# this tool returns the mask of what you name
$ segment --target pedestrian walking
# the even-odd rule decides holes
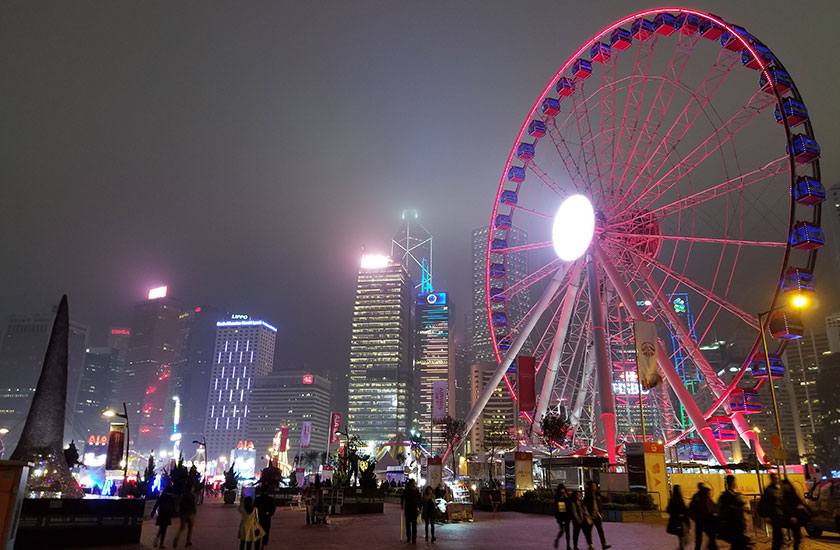
[[[554,500],[555,504],[555,517],[559,527],[559,530],[554,542],[554,548],[558,548],[561,538],[565,533],[566,543],[566,549],[571,550],[570,541],[570,529],[571,515],[569,509],[569,494],[563,483],[559,483],[557,487]]]
[[[698,491],[693,495],[692,500],[689,506],[689,516],[695,521],[695,550],[701,550],[704,532],[709,539],[708,546],[708,550],[717,550],[716,537],[716,508],[713,500],[711,496],[711,489],[702,483],[698,483]]]
[[[784,525],[789,529],[793,542],[793,550],[799,550],[801,542],[801,525],[809,523],[810,515],[804,502],[797,493],[793,485],[787,478],[781,481],[782,493],[782,510],[785,521]]]
[[[688,512],[681,489],[680,485],[674,485],[672,493],[666,510],[669,516],[668,523],[666,529],[667,533],[677,536],[678,540],[678,549],[683,550],[688,541],[688,537],[690,529],[690,525]]]
[[[574,529],[573,538],[574,550],[578,550],[579,533],[583,531],[588,546],[588,550],[594,550],[592,542],[592,528],[593,522],[588,510],[583,501],[581,491],[573,491],[569,503],[569,510]]]
[[[421,496],[414,480],[410,479],[405,485],[400,501],[400,505],[404,515],[406,540],[407,543],[416,543],[417,529],[417,519],[421,504]]]
[[[602,501],[598,485],[595,481],[591,481],[587,486],[587,491],[583,502],[589,513],[593,523],[593,527],[597,530],[601,544],[602,550],[606,550],[612,546],[606,542],[603,528]]]
[[[167,487],[161,494],[155,503],[151,512],[150,516],[154,518],[157,513],[156,525],[159,527],[153,543],[154,547],[165,548],[165,535],[175,513],[175,498]]]
[[[435,502],[435,495],[431,486],[427,486],[424,491],[422,507],[422,517],[424,521],[425,533],[425,540],[429,541],[429,529],[431,525],[431,538],[432,542],[436,542],[435,533],[435,517],[436,513]]]
[[[726,489],[719,499],[718,506],[718,537],[731,544],[731,550],[747,550],[750,540],[746,533],[746,520],[745,516],[746,500],[736,489],[736,480],[735,475],[726,475]]]
[[[771,523],[772,527],[772,550],[780,550],[782,545],[783,540],[782,529],[785,523],[783,509],[783,492],[779,478],[777,474],[770,474],[770,483],[765,490],[759,502],[758,509],[758,513],[760,517],[768,519]]]
[[[240,542],[239,550],[260,550],[260,539],[264,536],[265,532],[261,526],[259,520],[258,513],[255,506],[253,497],[248,496],[240,499],[239,511],[241,518],[238,535]]]
[[[179,518],[179,528],[173,540],[173,547],[178,547],[178,542],[183,532],[186,530],[186,539],[185,546],[192,546],[191,538],[195,520],[197,508],[197,501],[194,492],[188,489],[181,496],[179,500],[178,512]]]
[[[259,494],[255,499],[254,504],[257,510],[260,526],[264,529],[265,533],[260,542],[262,548],[266,547],[269,541],[272,518],[276,511],[276,505],[272,496],[267,488],[262,487]]]

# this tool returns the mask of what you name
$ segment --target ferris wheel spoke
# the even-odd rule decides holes
[[[524,207],[518,204],[514,204],[516,205],[511,205],[511,208],[518,211],[526,212],[533,215],[543,218],[548,219],[553,219],[554,216],[552,216],[536,210]]]
[[[629,189],[635,188],[640,180],[645,182],[653,180],[658,174],[685,135],[711,101],[714,95],[732,69],[740,60],[740,55],[725,48],[721,48],[717,60],[701,83],[694,89],[682,110],[664,136],[646,159]]]
[[[689,236],[669,235],[660,234],[658,235],[640,235],[632,233],[626,233],[611,231],[605,233],[610,237],[631,241],[636,240],[639,245],[643,244],[645,240],[652,239],[678,241],[694,243],[707,243],[724,245],[743,246],[765,247],[772,248],[786,248],[787,244],[786,242],[744,240],[721,238],[709,238]]]
[[[581,146],[579,153],[585,174],[584,182],[591,197],[593,194],[593,186],[600,178],[597,153],[595,149],[587,100],[584,94],[584,80],[578,78],[575,90],[572,95],[573,105],[573,114]]]
[[[565,197],[568,193],[558,185],[533,159],[526,160],[525,166],[533,173],[551,190],[561,197]]]
[[[768,163],[763,167],[720,183],[711,187],[700,190],[692,194],[656,208],[609,226],[607,228],[618,228],[631,225],[645,216],[654,215],[664,217],[690,209],[702,203],[725,195],[732,192],[741,191],[750,186],[782,173],[789,172],[789,160],[787,156],[783,156]]]
[[[598,136],[599,141],[598,160],[599,166],[598,170],[599,178],[598,184],[600,197],[605,198],[605,183],[602,176],[609,173],[614,158],[613,153],[615,137],[616,111],[616,55],[612,55],[602,66],[602,78],[600,112],[600,122]],[[607,180],[606,184],[608,190],[611,182]]]
[[[647,158],[654,139],[658,133],[663,119],[669,108],[676,90],[696,44],[699,39],[697,35],[688,36],[680,34],[677,47],[675,49],[665,74],[665,78],[661,81],[646,118],[639,132],[621,176],[617,194],[622,198],[618,201],[613,201],[610,212],[614,211],[621,203],[629,191],[624,185],[628,178],[628,172],[632,167],[641,165],[643,159]]]
[[[632,247],[627,246],[622,249],[637,258],[635,262],[637,271],[645,278],[643,269],[645,265],[649,266],[657,270],[694,291],[723,308],[743,321],[748,325],[757,330],[758,326],[755,317],[739,308],[727,300],[656,259],[648,255],[640,253]]]
[[[568,143],[563,136],[559,127],[558,127],[554,118],[549,118],[546,122],[547,128],[547,132],[568,175],[573,184],[578,191],[582,191],[586,186],[584,177],[580,170],[580,168],[575,160]]]
[[[730,140],[767,108],[775,103],[775,97],[760,90],[753,94],[747,104],[722,125],[718,128],[679,162],[654,183],[642,191],[624,210],[629,210],[635,208],[648,209],[654,202],[683,178],[688,176],[693,170]]]
[[[519,245],[502,249],[493,250],[492,253],[497,254],[508,254],[553,247],[553,241],[542,241],[542,242]]]
[[[616,166],[625,165],[629,160],[630,153],[629,144],[633,143],[637,128],[652,58],[653,47],[656,41],[656,35],[649,40],[641,42],[636,51],[634,66],[631,72],[631,78],[619,133],[613,151],[613,155],[609,173],[609,185],[608,189],[610,194],[614,193],[617,188],[616,175]]]
[[[659,345],[657,349],[657,363],[660,370],[670,383],[677,397],[683,405],[689,418],[696,427],[699,435],[712,453],[721,464],[726,464],[725,459],[718,443],[713,436],[712,431],[699,408],[685,385],[663,346]],[[634,320],[645,320],[635,300],[635,297],[614,265],[604,253],[599,244],[596,242],[591,246],[596,258],[627,308]]]
[[[510,299],[553,273],[561,264],[563,261],[557,258],[523,278],[515,282],[499,294],[500,299]]]

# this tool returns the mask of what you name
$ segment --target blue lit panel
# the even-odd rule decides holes
[[[447,304],[447,293],[443,292],[435,292],[433,293],[421,293],[417,295],[417,305],[443,305]]]

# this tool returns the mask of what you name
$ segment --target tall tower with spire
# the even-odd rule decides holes
[[[411,280],[414,290],[419,293],[428,293],[433,292],[432,271],[432,245],[433,241],[431,233],[419,222],[419,215],[417,210],[402,210],[401,223],[392,241],[391,258],[405,268]]]

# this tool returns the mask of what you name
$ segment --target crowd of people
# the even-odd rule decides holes
[[[429,542],[431,533],[431,542],[436,542],[435,528],[438,512],[436,505],[438,499],[445,498],[447,490],[441,482],[436,489],[427,485],[421,494],[414,479],[410,479],[404,483],[404,489],[400,498],[400,505],[402,512],[402,519],[404,523],[406,542],[412,544],[416,543],[418,518],[424,522],[425,532],[425,540]]]
[[[680,486],[675,484],[666,510],[669,516],[667,532],[677,537],[680,550],[684,549],[689,542],[691,528],[690,523],[694,522],[695,550],[701,550],[704,538],[708,541],[708,550],[717,550],[717,539],[728,542],[733,550],[746,550],[752,544],[747,532],[748,501],[736,488],[736,477],[728,474],[725,481],[725,490],[715,504],[711,489],[703,483],[698,483],[698,488],[687,507]],[[758,515],[772,523],[772,550],[780,550],[783,542],[783,529],[790,530],[794,550],[799,550],[801,539],[801,527],[807,523],[809,512],[804,502],[787,479],[781,481],[778,475],[771,474],[770,483],[760,498],[757,509]]]
[[[554,547],[559,548],[560,541],[565,536],[566,550],[578,549],[580,532],[583,532],[589,550],[594,550],[592,534],[593,528],[597,533],[603,550],[609,549],[611,545],[607,543],[603,527],[603,506],[599,486],[594,481],[587,484],[585,493],[577,490],[568,491],[563,483],[559,484],[555,496],[555,517],[560,527],[554,542]]]

